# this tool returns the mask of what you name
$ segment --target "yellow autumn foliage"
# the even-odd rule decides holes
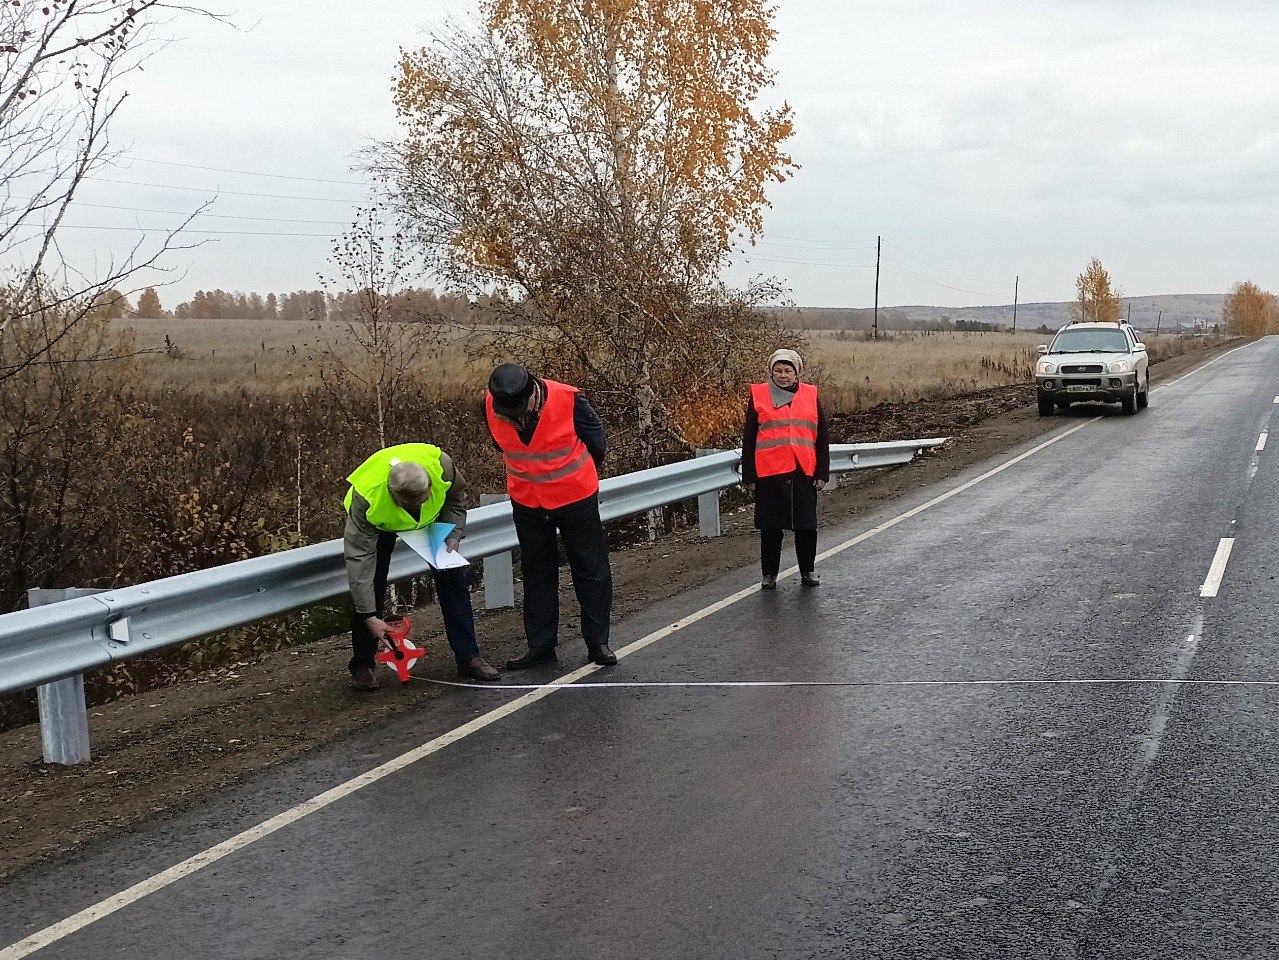
[[[766,58],[774,37],[772,5],[758,0],[480,0],[478,23],[441,29],[426,47],[402,52],[393,97],[405,137],[383,164],[430,267],[457,290],[500,293],[513,308],[509,335],[500,336],[499,353],[580,385],[605,406],[631,463],[654,463],[660,450],[692,445],[701,428],[686,429],[690,397],[739,395],[779,336],[774,316],[761,308],[781,292],[770,280],[744,291],[725,290],[717,278],[735,244],[759,236],[768,185],[786,180],[796,166],[782,147],[794,130],[790,106],[764,107],[759,103],[774,81]]]

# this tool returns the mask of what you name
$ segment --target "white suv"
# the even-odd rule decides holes
[[[1076,401],[1119,402],[1125,414],[1132,415],[1149,404],[1149,363],[1147,350],[1135,328],[1125,323],[1082,322],[1069,324],[1058,331],[1050,345],[1039,345],[1036,372],[1038,411],[1041,416],[1049,416],[1058,408],[1064,408]]]

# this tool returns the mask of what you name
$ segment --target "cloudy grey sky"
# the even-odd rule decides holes
[[[792,181],[773,188],[764,241],[732,267],[730,281],[765,272],[785,279],[800,305],[867,306],[873,299],[875,237],[885,240],[881,304],[1008,304],[1018,274],[1023,302],[1070,299],[1075,275],[1096,254],[1128,295],[1221,292],[1245,277],[1275,290],[1279,250],[1279,5],[1269,0],[930,0],[778,0],[777,95],[795,106],[798,127],[791,151],[803,168]],[[174,217],[131,210],[182,211],[219,192],[200,229],[314,236],[208,234],[213,242],[170,261],[187,275],[161,294],[167,306],[201,288],[271,291],[310,288],[363,190],[349,170],[354,150],[370,139],[393,136],[390,77],[399,47],[421,44],[428,25],[470,7],[464,0],[390,0],[360,5],[332,0],[271,0],[234,13],[239,30],[191,20],[173,25],[181,40],[158,52],[132,84],[133,94],[113,133],[135,161],[90,188],[84,200],[127,210],[83,206],[73,219],[77,225],[160,227]],[[92,256],[131,235],[117,231],[73,230],[70,250]],[[184,165],[275,175],[253,176]]]

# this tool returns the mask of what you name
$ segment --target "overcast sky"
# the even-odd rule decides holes
[[[803,168],[791,182],[772,187],[764,241],[732,268],[730,281],[763,272],[783,278],[801,306],[870,306],[874,297],[874,238],[885,238],[881,304],[1009,304],[1019,274],[1022,302],[1070,299],[1075,276],[1095,254],[1127,295],[1221,292],[1246,277],[1275,290],[1279,243],[1279,2],[1243,0],[965,0],[780,0],[774,54],[778,93],[797,110],[792,152]],[[186,277],[160,293],[166,307],[204,287],[264,292],[314,288],[332,243],[365,193],[349,167],[360,144],[396,134],[389,87],[399,47],[420,45],[430,24],[471,7],[462,0],[388,0],[362,5],[331,0],[271,0],[234,13],[235,28],[188,19],[170,28],[181,40],[159,51],[131,81],[132,94],[112,133],[134,159],[129,167],[86,190],[83,200],[126,210],[84,206],[70,219],[77,225],[162,227],[174,217],[133,211],[183,211],[217,192],[220,196],[199,229],[315,236],[208,234],[211,243],[170,260]],[[68,251],[90,257],[131,235],[117,231],[70,229]],[[277,175],[255,176],[182,165]]]

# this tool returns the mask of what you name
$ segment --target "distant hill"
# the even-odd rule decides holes
[[[1220,321],[1224,294],[1177,294],[1124,298],[1125,315],[1131,305],[1131,322],[1140,329],[1154,331],[1157,324],[1161,330],[1171,332],[1190,330],[1197,326],[1211,326]],[[920,305],[880,307],[879,320],[881,330],[952,329],[956,322],[991,324],[1006,328],[1012,326],[1014,306],[1008,305],[969,307],[944,307]],[[823,308],[801,307],[783,311],[788,324],[804,329],[867,330],[871,329],[873,310],[868,308]],[[1043,326],[1055,330],[1073,319],[1074,301],[1063,302],[1023,303],[1017,306],[1017,329],[1031,330]]]

